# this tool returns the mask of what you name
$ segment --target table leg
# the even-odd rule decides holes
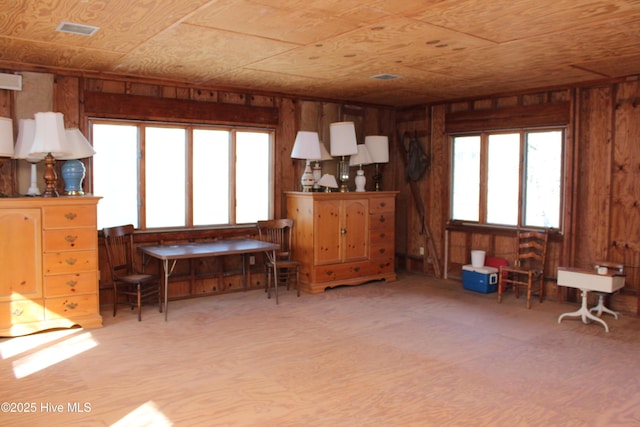
[[[168,281],[169,277],[168,260],[164,259],[166,260],[162,260],[164,277],[164,301],[165,317],[165,321],[167,321],[168,317]]]
[[[614,311],[608,308],[604,305],[604,301],[605,295],[601,294],[599,296],[598,304],[590,309],[591,312],[596,312],[596,316],[600,317],[601,316],[603,312],[610,314],[616,319],[618,318],[618,314]]]
[[[601,319],[593,315],[589,310],[587,306],[587,299],[588,291],[581,288],[582,298],[581,307],[577,311],[563,314],[558,317],[558,323],[560,323],[564,317],[581,317],[584,324],[588,323],[588,319],[598,322],[603,325],[606,332],[609,332],[607,324]]]
[[[276,256],[276,252],[274,248],[271,255],[272,259],[274,283],[275,288],[276,304],[280,303],[279,302],[278,297],[278,280],[277,273]]]

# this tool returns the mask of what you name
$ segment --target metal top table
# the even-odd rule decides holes
[[[208,242],[194,242],[165,245],[141,246],[137,248],[144,254],[160,260],[163,267],[165,321],[168,317],[168,286],[169,278],[178,259],[186,259],[239,254],[243,256],[242,268],[243,282],[246,290],[246,265],[244,257],[247,253],[265,252],[270,259],[275,259],[275,252],[281,247],[277,244],[253,239],[234,239],[232,240],[220,240]],[[172,262],[171,267],[168,266],[170,261]]]

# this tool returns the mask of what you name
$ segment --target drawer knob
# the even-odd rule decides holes
[[[343,228],[343,229],[340,230],[340,232],[342,235],[347,234],[347,230]]]
[[[74,288],[77,284],[78,282],[75,280],[70,280],[66,282],[66,285],[71,288]]]
[[[70,212],[65,214],[65,218],[69,220],[74,220],[77,216],[77,214],[72,212]]]
[[[380,248],[379,251],[380,254],[384,254],[386,251],[386,249],[384,248]]]
[[[384,223],[386,220],[384,216],[385,215],[381,215],[379,221],[382,223]]]
[[[386,208],[386,202],[382,202],[381,201],[380,206],[384,208],[385,206]]]
[[[77,235],[73,236],[72,235],[68,235],[65,237],[65,241],[72,244],[76,241],[78,237]]]
[[[16,308],[11,312],[13,316],[20,316],[24,313],[23,309],[19,308]]]
[[[69,265],[74,265],[77,261],[77,259],[73,258],[68,258],[64,261]]]
[[[67,303],[66,306],[68,309],[72,310],[76,308],[77,308],[78,305],[79,304],[71,302],[73,303]]]

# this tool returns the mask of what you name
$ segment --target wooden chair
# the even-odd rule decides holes
[[[545,231],[519,231],[518,236],[518,250],[515,262],[513,266],[501,266],[499,270],[498,301],[501,304],[503,291],[510,285],[513,287],[516,298],[519,298],[519,291],[521,287],[527,288],[527,308],[531,309],[531,297],[534,292],[538,292],[540,303],[543,299],[544,289],[544,269],[547,252],[548,233]]]
[[[271,295],[271,280],[274,270],[277,271],[277,280],[274,280],[276,299],[276,303],[278,303],[278,283],[287,285],[287,291],[291,282],[295,278],[295,287],[298,297],[300,296],[299,281],[299,277],[300,263],[294,260],[292,256],[292,243],[293,219],[276,219],[272,220],[257,221],[257,226],[260,240],[266,241],[280,245],[280,250],[276,252],[276,259],[272,260],[268,256],[265,261],[265,268],[266,290],[269,299]]]
[[[128,225],[112,227],[103,229],[104,238],[108,263],[111,271],[114,289],[113,315],[115,317],[120,295],[125,295],[127,304],[138,309],[138,320],[141,321],[141,311],[142,301],[152,296],[157,297],[160,312],[162,312],[162,306],[159,277],[153,275],[140,273],[136,266],[133,241],[134,225]]]

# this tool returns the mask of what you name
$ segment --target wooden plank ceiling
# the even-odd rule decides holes
[[[221,87],[387,105],[397,107],[606,79],[640,74],[640,0],[227,0],[4,0],[0,17],[0,66],[28,65],[163,79],[203,86]],[[57,32],[56,28],[63,21],[100,27],[93,37]],[[372,75],[393,74],[401,77],[394,80],[371,79]]]

